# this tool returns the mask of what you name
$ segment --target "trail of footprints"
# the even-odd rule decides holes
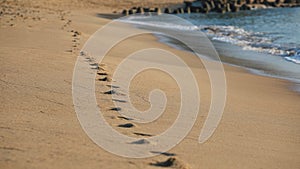
[[[70,12],[43,8],[43,9],[21,6],[12,1],[13,2],[7,2],[5,1],[0,3],[1,4],[0,13],[0,27],[15,27],[19,21],[26,23],[29,28],[32,28],[35,23],[43,21],[47,21],[48,19],[44,17],[44,13],[51,14],[54,18],[58,17],[62,22],[61,30],[67,30],[72,38],[72,47],[65,52],[76,53],[80,50],[79,49],[81,36],[81,32],[73,29],[71,27],[72,20],[67,18],[67,17]],[[181,169],[188,169],[187,165],[177,158],[175,158],[176,154],[163,152],[152,152],[150,153],[163,155],[168,157],[173,156],[164,161],[157,161],[149,163],[149,165],[160,167],[169,167]],[[91,64],[98,71],[99,81],[105,84],[112,89],[102,93],[105,94],[112,95],[119,94],[116,90],[120,87],[116,86],[113,86],[109,84],[112,80],[108,72],[104,69],[105,65]],[[129,130],[137,126],[131,121],[135,119],[125,117],[120,115],[116,117],[121,120],[127,122],[120,124],[116,126],[122,128]],[[145,138],[153,136],[152,134],[143,133],[137,132],[132,133],[137,136],[142,137],[142,139],[135,141],[129,144],[150,144],[150,142]],[[121,108],[110,108],[111,111],[121,111]],[[123,100],[113,99],[114,102],[127,102]],[[80,55],[86,55],[80,52]],[[33,22],[27,22],[29,21],[35,21]]]
[[[112,82],[112,79],[108,72],[106,70],[106,65],[104,64],[97,65],[99,67],[94,67],[92,66],[96,66],[94,64],[90,64],[92,67],[92,68],[97,68],[97,80],[103,83],[108,87],[110,87],[110,89],[106,91],[102,92],[102,94],[109,95],[115,95],[124,96],[124,94],[116,90],[120,88],[118,86],[114,86],[109,83]],[[117,127],[122,128],[126,128],[128,129],[133,128],[137,126],[136,124],[132,122],[134,119],[120,115],[116,117],[116,118],[127,122],[120,124],[118,124]],[[134,135],[141,137],[145,137],[145,138],[153,136],[152,134],[136,132],[133,132]],[[118,107],[112,107],[106,109],[113,111],[122,111],[122,108]],[[111,101],[116,102],[120,102],[124,103],[127,102],[127,101],[119,99],[114,99]]]
[[[160,161],[156,161],[149,163],[149,165],[157,167],[163,167],[179,169],[190,169],[189,165],[183,161],[178,158],[177,158],[175,153],[161,152],[157,152],[153,151],[149,153],[151,153],[161,155],[168,157],[166,160]],[[117,86],[113,86],[109,83],[113,81],[109,74],[106,70],[105,68],[105,64],[96,65],[92,64],[90,64],[93,68],[97,68],[97,80],[99,81],[110,88],[110,90],[106,91],[105,91],[101,94],[112,95],[123,95],[116,90],[120,88]],[[120,115],[116,118],[123,120],[121,121],[126,121],[125,123],[119,124],[116,126],[118,127],[130,130],[137,126],[136,124],[131,121],[135,119],[125,117],[121,115]],[[130,143],[128,144],[152,144],[146,139],[149,137],[155,136],[154,135],[146,133],[137,132],[133,132],[134,135],[141,137],[142,138],[138,140]],[[108,108],[108,110],[113,111],[120,111],[123,109],[119,107],[114,107],[112,108]],[[123,102],[127,102],[123,100],[114,99],[111,101]]]
[[[105,67],[107,65],[103,64],[99,64],[101,65],[98,65],[97,78],[97,80],[105,84],[106,84],[106,86],[110,87],[110,90],[105,91],[101,94],[110,95],[125,95],[121,93],[116,90],[120,87],[111,85],[110,82],[112,82],[112,79],[109,74],[106,70]],[[136,124],[135,124],[131,122],[133,119],[119,115],[117,118],[128,122],[126,123],[125,123],[117,125],[117,127],[124,128],[131,128],[136,127]],[[119,111],[123,110],[119,107],[111,107],[113,108],[108,108],[108,110],[113,111]],[[111,101],[116,102],[121,102],[125,103],[126,101],[124,100],[114,99]],[[140,134],[136,134],[136,135],[141,136]],[[93,66],[95,65],[91,64],[89,65]],[[143,135],[146,136],[147,136],[147,134]]]
[[[80,49],[80,42],[82,33],[79,31],[75,30],[69,27],[71,27],[72,20],[70,19],[66,19],[67,14],[65,13],[61,13],[60,18],[64,23],[63,24],[61,28],[63,30],[67,29],[70,34],[71,38],[71,45],[70,49],[69,49],[65,51],[71,53],[75,54],[73,53],[78,53]]]
[[[79,52],[80,42],[81,36],[81,32],[74,30],[71,26],[72,21],[69,17],[70,11],[66,11],[58,9],[46,8],[39,8],[38,4],[37,6],[30,6],[22,4],[18,4],[17,2],[11,1],[4,1],[0,3],[1,7],[0,8],[0,26],[5,28],[10,27],[15,27],[19,24],[24,24],[30,29],[34,28],[38,25],[42,25],[43,22],[48,22],[51,20],[58,20],[62,22],[58,29],[67,30],[71,37],[71,47],[64,52],[75,53]]]
[[[26,7],[27,8],[22,7],[17,4],[13,2],[5,2],[5,1],[1,3],[0,12],[0,22],[1,27],[12,27],[16,26],[18,21],[20,21],[24,23],[30,21],[40,21],[46,19],[41,16],[41,10],[36,8],[32,8]],[[47,12],[51,11],[49,10],[51,9],[47,9]]]

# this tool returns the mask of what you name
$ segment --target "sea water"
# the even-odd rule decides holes
[[[291,80],[299,84],[300,80],[300,8],[272,8],[268,9],[262,9],[221,14],[217,13],[201,14],[183,14],[175,15],[193,24],[186,24],[174,19],[165,20],[155,19],[160,17],[142,16],[133,16],[125,19],[125,21],[149,29],[153,29],[153,27],[160,27],[165,29],[186,31],[200,31],[206,34],[211,41],[221,57],[222,61],[249,69],[253,72],[265,75],[278,77]],[[174,45],[173,41],[160,36],[162,41]]]

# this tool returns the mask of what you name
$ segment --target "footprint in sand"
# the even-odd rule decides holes
[[[111,81],[111,78],[109,78],[109,74],[107,73],[103,67],[106,65],[103,64],[99,64],[98,66],[98,70],[97,75],[98,75],[101,77],[97,79],[100,81],[104,81],[109,82]]]
[[[130,128],[135,127],[135,125],[131,123],[125,123],[127,124],[122,124],[118,125],[118,127],[125,128]]]
[[[176,156],[176,154],[174,153],[162,152],[154,151],[150,151],[151,153],[156,154],[167,156]]]
[[[99,72],[97,74],[102,76],[106,76],[109,75],[105,72]]]
[[[119,119],[128,120],[129,121],[134,119],[122,116],[118,116]]]
[[[120,88],[120,87],[112,85],[107,85],[107,87],[113,88],[117,89],[115,88]]]
[[[121,108],[119,107],[114,107],[108,110],[117,111],[121,111]]]
[[[104,94],[113,95],[111,94],[115,94],[117,93],[113,90],[109,90],[109,91],[104,92]]]
[[[129,144],[151,144],[149,143],[151,142],[146,139],[139,139],[141,140],[134,141]]]
[[[116,102],[125,103],[128,101],[116,99],[112,99],[112,101]]]
[[[110,95],[115,94],[121,96],[125,96],[125,94],[117,92],[114,90],[110,90],[102,93],[105,94]]]
[[[151,166],[162,167],[167,167],[179,169],[190,169],[189,165],[184,162],[183,161],[178,159],[179,158],[171,157],[169,158],[165,161],[160,162],[150,163]]]
[[[75,52],[79,50],[79,48],[78,48],[80,45],[81,32],[74,30],[72,30],[68,32],[71,32],[72,40],[72,52]],[[72,21],[70,20],[69,20],[62,26],[62,30],[63,29],[67,27],[70,26],[70,25]]]
[[[108,77],[105,77],[97,79],[100,81],[105,81],[109,82],[110,80],[109,81]]]
[[[150,137],[154,135],[144,133],[135,132],[132,134],[138,135],[136,136],[141,136]]]
[[[90,66],[91,69],[99,69],[99,67],[97,63],[91,63]]]

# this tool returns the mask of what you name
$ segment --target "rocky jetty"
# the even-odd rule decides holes
[[[122,12],[123,15],[129,15],[138,13],[142,14],[153,13],[159,14],[163,13],[170,14],[196,13],[202,13],[217,12],[221,13],[230,12],[236,12],[242,10],[250,10],[262,8],[283,7],[300,7],[300,0],[195,0],[193,1],[185,1],[181,4],[177,5],[173,7],[162,8],[156,7],[133,7],[130,9],[124,9]]]

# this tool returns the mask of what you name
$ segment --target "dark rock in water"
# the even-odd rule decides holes
[[[154,13],[155,12],[155,8],[149,8],[149,12]]]
[[[237,4],[240,5],[244,5],[246,2],[246,0],[237,0]]]
[[[128,12],[125,8],[122,12],[123,15],[128,15]]]
[[[144,14],[144,9],[142,7],[138,7],[137,9],[137,13]]]
[[[195,2],[194,1],[190,7],[191,12],[194,13],[204,12],[204,6],[202,2],[198,1]]]
[[[232,5],[232,9],[231,7],[232,11],[232,12],[236,12],[240,11],[240,6],[238,5]]]
[[[240,10],[248,10],[261,8],[265,8],[269,6],[276,7],[295,7],[300,6],[300,0],[193,0],[195,1],[189,0],[185,0],[183,4],[180,6],[184,6],[185,7],[176,8],[170,9],[172,8],[164,8],[162,12],[161,10],[161,9],[157,7],[153,7],[149,8],[149,7],[144,8],[140,7],[134,7],[128,10],[123,10],[122,14],[125,15],[129,15],[137,13],[145,14],[149,14],[149,12],[153,12],[157,14],[160,14],[161,12],[168,14],[198,13],[202,12],[203,13],[207,13],[213,11],[221,13],[230,12],[236,12]]]
[[[222,8],[223,8],[221,4],[219,3],[217,5],[216,3],[216,8],[213,10],[220,13],[222,12]]]
[[[209,3],[212,9],[212,10],[216,7],[214,1],[210,1]]]
[[[223,14],[226,13],[226,8],[224,6],[221,10],[222,15]]]
[[[190,1],[184,1],[185,6],[187,7],[191,7],[192,6],[192,2]]]
[[[192,3],[192,7],[204,8],[203,7],[203,3],[200,1],[196,1]],[[207,1],[202,1],[205,2]]]
[[[285,0],[284,4],[285,3],[296,3],[296,0]]]
[[[160,8],[154,8],[154,12],[156,12],[156,13],[160,11]]]
[[[180,14],[179,10],[177,9],[173,11],[173,14]]]
[[[225,7],[226,11],[227,12],[231,12],[230,4],[228,2],[226,5],[226,9]]]
[[[243,5],[242,5],[240,9],[243,10],[251,10],[251,7],[249,5],[245,4]]]
[[[191,12],[194,13],[200,13],[202,11],[203,7],[191,7]]]
[[[268,6],[277,7],[278,3],[277,5],[276,0],[272,1],[270,0],[268,0],[264,2],[264,5]]]
[[[226,8],[225,7],[219,6],[216,11],[220,13],[226,13]]]
[[[165,8],[164,13],[168,14],[172,13],[171,9],[169,8]]]
[[[148,7],[144,8],[144,12],[149,13],[150,12],[150,8],[146,8]]]
[[[211,10],[211,7],[209,3],[207,2],[205,2],[204,5],[204,12],[207,13]]]
[[[129,15],[133,14],[133,10],[131,8],[128,12]]]
[[[182,8],[178,8],[179,13],[184,14],[184,9]]]
[[[267,8],[266,5],[262,4],[252,4],[252,9],[262,9]]]
[[[191,13],[191,8],[190,7],[186,7],[185,12],[189,14]]]

